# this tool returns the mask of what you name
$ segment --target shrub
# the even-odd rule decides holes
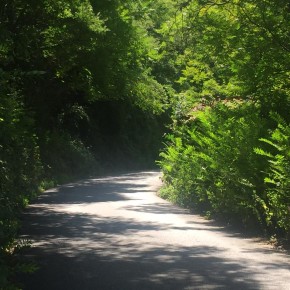
[[[15,267],[11,267],[8,262],[9,258],[14,252],[16,246],[15,243],[18,227],[18,215],[20,211],[36,193],[41,171],[41,167],[36,135],[34,135],[33,122],[28,113],[24,111],[21,101],[21,97],[17,93],[12,91],[6,92],[2,90],[0,93],[0,289],[10,289],[9,279],[13,271],[17,271]]]
[[[258,106],[250,102],[226,101],[194,109],[189,115],[187,120],[175,126],[173,134],[168,136],[169,141],[166,150],[161,153],[161,159],[159,163],[164,173],[164,180],[167,188],[166,195],[176,202],[189,206],[198,206],[214,214],[226,217],[230,220],[238,220],[246,224],[250,224],[254,221],[263,225],[264,221],[264,213],[259,201],[264,199],[264,186],[263,182],[264,176],[261,172],[267,162],[255,153],[254,149],[263,133],[263,120],[260,116]]]
[[[268,150],[264,148],[256,148],[254,152],[266,158],[268,162],[268,166],[266,170],[267,174],[264,180],[266,187],[266,203],[264,203],[264,207],[267,223],[268,225],[284,232],[290,241],[290,127],[278,114],[272,114],[272,116],[277,122],[277,127],[272,132],[269,138],[263,138],[259,139],[265,144],[268,145]]]

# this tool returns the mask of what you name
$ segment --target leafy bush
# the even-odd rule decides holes
[[[183,205],[192,206],[198,206],[216,215],[225,216],[231,220],[239,220],[248,225],[254,221],[263,223],[263,212],[259,200],[264,198],[263,193],[264,184],[262,170],[266,161],[254,152],[254,148],[258,143],[263,131],[263,121],[260,116],[258,107],[251,102],[247,103],[237,101],[229,102],[224,101],[210,106],[204,106],[191,112],[187,120],[181,124],[175,126],[173,135],[168,136],[169,143],[165,151],[161,153],[162,160],[159,162],[164,173],[164,180],[167,188],[162,194]]]
[[[268,161],[267,174],[265,178],[266,192],[267,203],[264,204],[264,207],[268,225],[283,230],[290,241],[290,127],[278,114],[272,114],[272,115],[278,124],[276,129],[272,132],[270,137],[259,139],[265,144],[269,145],[268,152],[267,149],[255,148],[256,153],[265,157]]]
[[[10,273],[17,270],[15,267],[11,267],[7,262],[7,258],[13,254],[16,246],[14,241],[18,230],[18,215],[20,211],[36,193],[41,171],[41,167],[39,153],[39,149],[37,145],[37,139],[34,134],[33,129],[33,121],[24,110],[18,93],[14,91],[2,91],[0,93],[0,288],[8,289]]]

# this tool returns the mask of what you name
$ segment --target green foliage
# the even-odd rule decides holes
[[[242,103],[238,101],[234,102],[215,103],[212,107],[205,106],[200,110],[193,110],[188,117],[185,125],[174,127],[174,135],[170,136],[171,141],[167,147],[166,151],[162,152],[160,164],[164,173],[164,181],[175,193],[170,195],[177,202],[187,206],[194,206],[198,205],[209,210],[214,214],[226,217],[230,219],[240,220],[246,224],[250,224],[254,221],[263,223],[263,213],[258,204],[258,199],[263,199],[263,177],[259,174],[265,162],[254,153],[254,147],[258,144],[258,140],[263,131],[263,121],[259,115],[259,109],[252,103]]]
[[[80,139],[74,138],[67,134],[55,132],[47,134],[40,144],[41,146],[41,152],[42,160],[45,165],[45,178],[49,180],[53,180],[58,183],[62,183],[70,181],[72,179],[98,173],[99,166],[89,148],[86,147]]]
[[[160,193],[185,206],[198,205],[213,213],[239,219],[249,224],[253,219],[263,226],[271,226],[289,232],[289,111],[289,3],[285,0],[273,0],[185,1],[160,0],[156,1],[38,0],[3,0],[0,5],[0,219],[1,255],[6,255],[11,248],[18,228],[17,215],[20,209],[27,204],[38,188],[100,171],[104,168],[150,166],[159,149],[161,136],[168,118],[164,111],[172,116],[172,132],[167,135],[167,147],[161,154],[161,165],[167,187]],[[9,283],[9,266],[1,260],[2,283]],[[281,117],[276,124],[269,116],[271,111],[277,112]]]
[[[156,73],[162,72],[165,77],[159,79],[171,82],[176,93],[171,95],[170,102],[172,109],[172,133],[167,136],[167,148],[161,154],[160,164],[164,174],[165,188],[161,193],[174,201],[187,206],[198,205],[207,211],[220,215],[225,215],[232,219],[238,219],[246,224],[259,223],[261,227],[273,233],[281,232],[289,234],[289,188],[288,151],[290,95],[289,86],[289,67],[290,63],[289,44],[289,1],[284,0],[274,1],[262,0],[254,1],[217,1],[179,1],[168,8],[171,18],[164,19],[155,31],[160,41],[160,57],[154,67]],[[271,116],[271,112],[277,112],[284,121],[278,120],[278,128]]]
[[[134,160],[140,164],[151,164],[156,152],[156,142],[159,142],[160,126],[157,115],[163,112],[167,94],[161,85],[152,74],[148,57],[158,58],[152,47],[156,44],[153,37],[144,37],[147,31],[140,24],[137,16],[141,11],[134,1],[128,1],[62,0],[58,1],[48,0],[2,0],[0,4],[0,153],[0,264],[1,282],[8,290],[11,271],[17,271],[7,266],[14,239],[17,235],[18,224],[17,217],[19,212],[36,193],[38,187],[44,188],[57,182],[62,182],[85,175],[99,173],[104,168],[127,159]],[[116,103],[121,106],[107,106],[106,117],[102,111],[103,103]]]
[[[7,264],[8,258],[13,252],[15,246],[14,241],[17,235],[18,225],[18,216],[20,212],[29,201],[36,194],[42,168],[41,169],[39,150],[33,126],[33,120],[25,110],[21,102],[22,98],[17,91],[4,85],[9,81],[13,82],[13,77],[2,72],[0,76],[0,274],[0,288],[8,289],[11,272],[19,271],[13,267],[11,267]]]
[[[176,73],[171,80],[177,82],[175,88],[192,104],[204,98],[230,98],[235,97],[250,98],[261,102],[261,113],[266,117],[270,111],[278,111],[283,118],[289,121],[289,67],[290,63],[289,44],[289,5],[288,1],[260,1],[248,1],[184,1],[179,4],[179,9],[175,9],[175,17],[164,23],[158,31],[162,36],[163,44],[160,49],[165,59],[169,53],[171,61],[174,60]]]
[[[266,139],[265,138],[259,139],[268,145],[269,151],[265,151],[265,149],[257,148],[255,149],[256,153],[265,157],[268,161],[267,174],[264,180],[266,185],[267,206],[264,206],[268,224],[271,226],[277,227],[286,232],[289,239],[290,231],[290,158],[290,126],[278,115],[274,113],[274,117],[278,124],[276,129],[272,132],[270,137]]]

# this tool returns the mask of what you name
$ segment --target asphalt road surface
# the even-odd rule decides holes
[[[241,234],[222,227],[197,215],[189,214],[186,210],[176,207],[156,196],[156,191],[160,185],[160,173],[153,171],[146,171],[85,180],[46,191],[24,214],[22,236],[33,241],[33,246],[26,255],[35,259],[40,268],[35,274],[21,279],[26,290],[99,290],[114,289],[118,290],[161,289],[171,290],[188,289],[259,289],[290,290],[290,258],[286,253],[276,252],[271,247],[256,239],[246,238]]]

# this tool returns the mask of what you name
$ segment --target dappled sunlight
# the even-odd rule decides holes
[[[33,240],[33,247],[26,253],[40,264],[40,269],[33,277],[23,277],[27,290],[45,289],[66,289],[69,284],[71,289],[185,289],[265,289],[270,285],[282,286],[278,282],[289,277],[287,270],[289,259],[275,254],[275,258],[268,261],[267,256],[273,253],[268,247],[253,243],[250,239],[241,239],[238,233],[232,232],[212,221],[206,220],[183,209],[172,205],[156,196],[155,192],[159,184],[159,173],[131,174],[112,177],[88,180],[46,192],[42,197],[25,212],[23,219],[22,237]],[[275,281],[272,276],[267,276],[268,272],[279,273]]]
[[[157,239],[153,239],[152,232],[166,232],[169,227],[154,223],[139,223],[130,219],[126,220],[111,218],[104,219],[81,215],[70,216],[65,214],[62,215],[54,215],[49,224],[42,228],[42,220],[38,225],[32,225],[33,237],[42,236],[41,241],[34,244],[33,252],[36,257],[45,257],[44,261],[40,259],[42,269],[36,274],[44,279],[48,264],[54,263],[53,275],[59,276],[58,272],[71,267],[92,267],[85,270],[92,275],[81,282],[76,277],[72,278],[78,283],[85,283],[90,290],[90,282],[103,285],[101,289],[109,289],[115,285],[113,280],[99,280],[99,276],[104,277],[118,275],[118,283],[126,285],[126,289],[134,289],[136,284],[139,288],[162,289],[171,285],[175,288],[179,285],[200,287],[205,284],[213,288],[235,285],[236,289],[259,289],[251,287],[255,284],[253,274],[236,261],[229,261],[221,257],[225,249],[204,246],[200,247],[187,247],[176,244],[174,240],[169,244]],[[45,234],[40,233],[45,230]]]
[[[45,191],[35,202],[33,206],[35,207],[44,205],[67,204],[81,204],[97,202],[117,201],[131,199],[136,199],[137,196],[141,196],[145,193],[149,192],[153,192],[160,183],[158,171],[152,171],[148,172],[144,172],[147,182],[144,183],[144,180],[140,180],[141,173],[133,173],[116,176],[83,180],[78,182],[68,184]]]

